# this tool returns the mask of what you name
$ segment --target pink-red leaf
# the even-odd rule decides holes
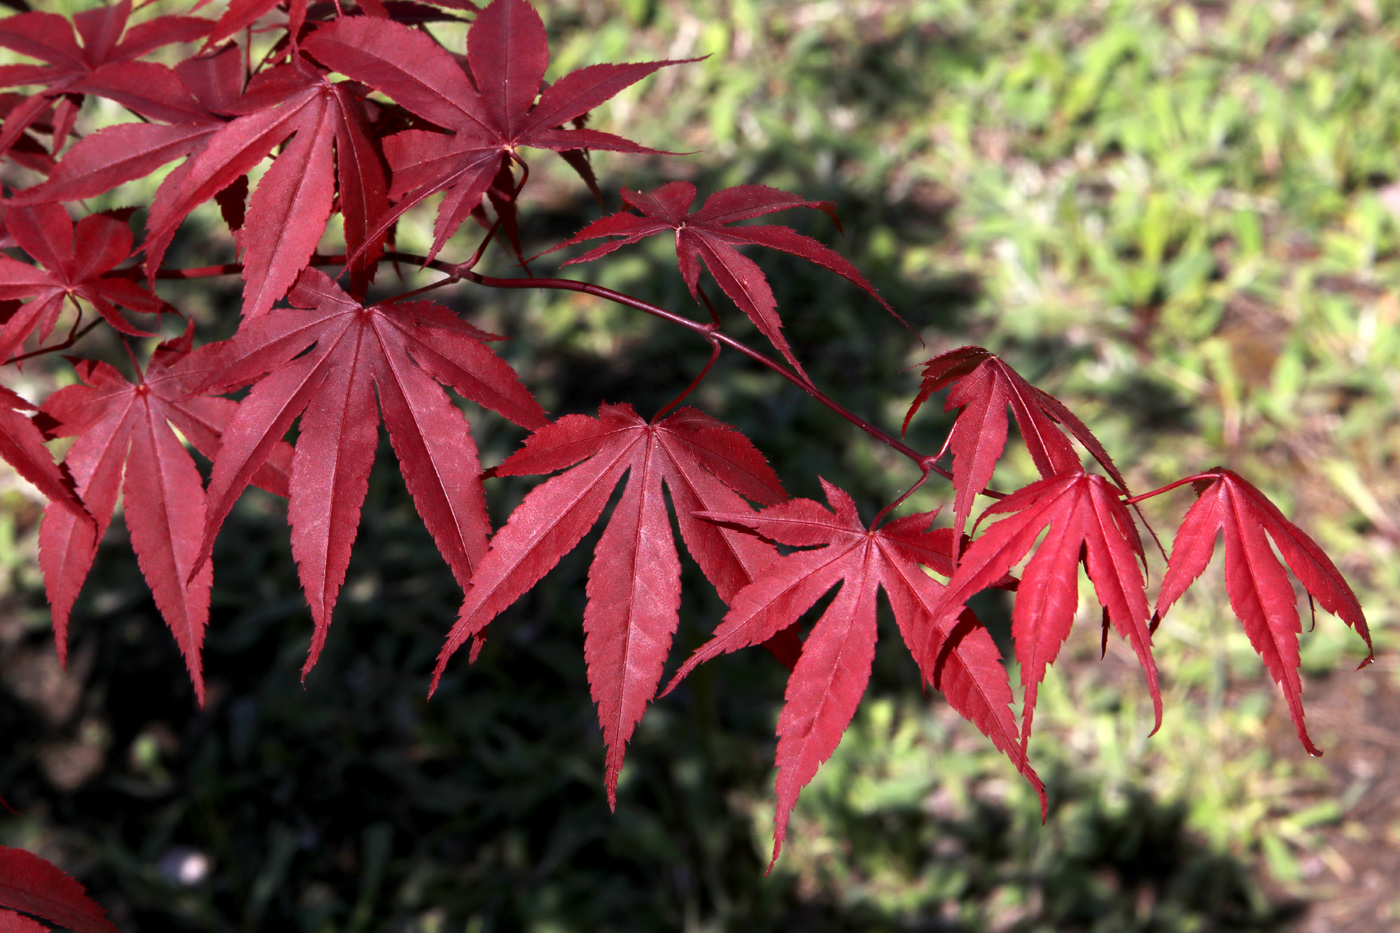
[[[51,501],[74,512],[75,516],[85,520],[89,518],[73,487],[72,479],[58,467],[44,444],[44,438],[31,419],[19,413],[21,409],[32,410],[33,406],[9,389],[0,386],[0,456]]]
[[[535,432],[518,452],[492,471],[496,475],[534,475],[566,470],[532,490],[494,537],[472,580],[457,620],[439,656],[432,687],[435,691],[451,655],[543,577],[594,526],[619,480],[627,473],[628,484],[598,544],[589,575],[584,623],[587,672],[607,748],[605,785],[612,805],[627,742],[656,690],[678,621],[680,566],[662,490],[669,489],[687,547],[723,597],[727,599],[776,559],[776,550],[751,537],[695,520],[697,510],[746,508],[740,493],[764,504],[779,501],[785,493],[759,452],[739,433],[694,410],[682,409],[658,423],[648,424],[627,405],[603,405],[597,419],[572,414]]]
[[[40,564],[44,571],[60,657],[66,656],[66,629],[71,609],[91,565],[97,545],[110,522],[119,487],[124,495],[126,521],[138,562],[163,617],[179,645],[201,704],[204,694],[200,654],[208,612],[212,569],[207,563],[197,568],[205,516],[205,493],[197,468],[171,428],[172,423],[205,455],[213,455],[233,403],[201,395],[198,386],[204,379],[204,356],[189,353],[190,331],[185,336],[160,346],[139,383],[130,383],[108,364],[83,361],[77,365],[82,383],[62,389],[47,398],[42,411],[56,422],[55,434],[78,437],[65,462],[92,517],[79,519],[64,510],[48,508],[40,532]],[[260,481],[285,488],[285,455],[274,458]]]
[[[920,407],[936,391],[952,386],[943,410],[964,409],[955,423],[947,445],[954,454],[955,514],[954,527],[959,534],[964,530],[976,496],[990,484],[996,464],[1004,450],[1008,430],[1007,407],[1011,409],[1036,468],[1044,478],[1080,468],[1079,456],[1057,424],[1065,424],[1126,493],[1125,481],[1099,442],[1073,414],[1055,398],[1029,384],[1004,361],[982,348],[968,346],[945,353],[925,362],[920,390],[904,418],[905,430]]]
[[[973,594],[994,584],[1036,547],[1020,581],[1013,611],[1013,634],[1025,692],[1022,721],[1022,744],[1029,740],[1038,687],[1070,629],[1077,607],[1077,566],[1082,561],[1113,626],[1132,645],[1144,669],[1153,699],[1157,726],[1161,721],[1162,709],[1155,664],[1151,654],[1141,543],[1122,498],[1105,479],[1076,469],[1042,479],[998,501],[986,513],[1011,513],[985,530],[963,553],[936,617],[942,625],[960,614]]]
[[[1011,691],[993,643],[971,614],[944,625],[935,614],[943,587],[924,573],[919,564],[932,554],[939,566],[950,568],[950,556],[941,543],[948,535],[924,532],[934,513],[901,519],[880,530],[866,529],[847,493],[822,480],[831,510],[810,499],[789,500],[757,512],[703,512],[697,517],[745,528],[784,545],[819,549],[793,552],[772,562],[753,583],[736,593],[730,610],[710,640],[693,654],[675,675],[667,691],[705,660],[768,640],[791,627],[834,585],[842,587],[808,636],[790,678],[778,727],[777,813],[773,857],[776,861],[796,797],[838,745],[868,682],[876,638],[875,605],[878,589],[885,588],[903,635],[925,677],[946,693],[951,704],[985,733],[1012,759],[1044,798],[1043,787],[1017,742],[1009,707]]]
[[[152,278],[182,222],[193,209],[242,179],[281,143],[287,142],[250,197],[241,242],[245,285],[243,314],[255,318],[267,312],[295,281],[323,235],[334,204],[337,176],[342,184],[342,210],[349,209],[345,231],[349,248],[354,252],[373,251],[384,228],[377,223],[388,207],[382,174],[363,129],[365,120],[360,99],[305,69],[287,65],[261,73],[231,109],[242,115],[212,132],[199,150],[162,182],[152,207],[146,243],[148,274]],[[362,264],[356,275],[366,275]]]
[[[1204,485],[1177,533],[1156,610],[1159,619],[1204,570],[1214,551],[1217,534],[1223,532],[1225,544],[1225,578],[1231,605],[1264,663],[1284,693],[1299,738],[1310,754],[1321,754],[1308,735],[1304,723],[1297,637],[1301,630],[1295,594],[1269,540],[1311,596],[1357,631],[1369,648],[1363,666],[1373,659],[1374,651],[1362,607],[1336,567],[1316,543],[1292,523],[1256,487],[1232,471],[1219,469],[1191,478]]]
[[[465,417],[448,400],[439,382],[529,428],[545,423],[544,412],[509,367],[481,342],[489,336],[427,301],[363,307],[318,270],[305,270],[291,294],[292,308],[246,322],[231,341],[205,349],[207,384],[225,390],[256,383],[228,423],[213,468],[199,566],[208,558],[215,534],[245,486],[265,468],[293,421],[301,417],[301,428],[291,465],[289,514],[293,548],[315,626],[305,672],[315,665],[325,638],[353,545],[377,437],[376,398],[417,508],[457,579],[465,583],[484,553],[489,532],[476,452]]]

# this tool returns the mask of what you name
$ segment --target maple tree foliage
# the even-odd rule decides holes
[[[541,255],[605,238],[565,264],[593,261],[656,233],[675,236],[678,270],[696,306],[680,312],[575,279],[480,275],[475,264],[493,244],[524,264],[519,226],[534,149],[557,153],[601,200],[591,151],[667,154],[664,140],[645,144],[586,125],[591,110],[675,61],[588,65],[550,82],[546,27],[528,1],[234,0],[216,17],[196,3],[185,14],[148,16],[125,0],[72,17],[28,11],[0,20],[0,46],[35,61],[0,67],[0,86],[27,89],[4,99],[0,149],[6,158],[0,232],[0,367],[71,350],[72,383],[37,401],[0,388],[0,455],[47,497],[39,554],[61,659],[76,599],[121,497],[133,552],[203,701],[202,651],[218,531],[250,483],[286,498],[291,547],[311,615],[310,672],[325,644],[356,536],[382,420],[409,494],[464,597],[428,689],[450,689],[448,661],[470,642],[473,661],[489,624],[537,584],[601,522],[583,611],[584,663],[602,733],[604,794],[614,806],[627,744],[663,680],[684,599],[677,535],[728,610],[708,640],[672,674],[668,692],[705,660],[764,644],[792,671],[777,724],[775,860],[800,792],[837,747],[867,688],[883,596],[922,680],[984,734],[1043,796],[1028,750],[1038,689],[1078,615],[1082,567],[1109,628],[1129,643],[1145,670],[1159,724],[1163,713],[1151,640],[1156,624],[1204,569],[1223,534],[1228,598],[1285,699],[1305,749],[1317,752],[1303,725],[1294,574],[1309,596],[1371,643],[1362,608],[1333,562],[1253,484],[1221,467],[1134,497],[1109,454],[1079,417],[983,347],[963,347],[928,359],[903,426],[939,391],[957,417],[941,451],[925,452],[845,408],[810,379],[783,330],[784,315],[750,246],[780,250],[852,282],[894,314],[872,283],[834,248],[787,227],[751,221],[798,206],[836,216],[834,205],[755,183],[699,195],[689,180],[619,194],[628,209],[602,216]],[[737,430],[682,402],[709,371],[648,420],[623,399],[598,399],[598,414],[550,418],[525,380],[488,346],[496,338],[466,319],[454,288],[572,290],[668,321],[723,351],[774,372],[910,462],[908,489],[866,523],[849,494],[822,479],[827,503],[791,498],[757,446]],[[161,298],[164,280],[241,275],[241,315],[233,337],[210,342],[204,323]],[[1199,495],[1180,523],[1153,610],[1136,505],[1190,482]],[[236,263],[174,269],[166,259],[187,218],[214,202],[238,252]],[[1021,682],[1021,723],[1006,665],[968,601],[988,587],[1014,594],[1011,634]],[[136,236],[132,211],[91,212],[82,204],[169,165]],[[498,415],[531,432],[514,455],[483,471],[472,424]],[[990,486],[1010,435],[1009,409],[1040,480],[1006,493]],[[772,357],[734,337],[699,279],[702,268],[777,351]],[[440,195],[428,252],[399,251],[395,234],[413,206]],[[935,510],[897,515],[908,494],[938,477],[952,481],[951,526]],[[543,476],[498,528],[488,516],[492,480]],[[399,294],[375,272],[385,263],[413,263],[442,277]],[[119,104],[131,118],[88,133],[81,118],[91,96]],[[468,23],[464,51],[441,46],[430,24]],[[100,326],[127,356],[101,360],[85,337]],[[46,442],[74,438],[60,463]],[[827,608],[809,625],[809,609],[835,589]],[[466,415],[447,390],[488,412]],[[206,476],[188,448],[212,462]]]

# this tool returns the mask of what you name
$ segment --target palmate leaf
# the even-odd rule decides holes
[[[116,306],[148,314],[174,311],[170,306],[113,269],[129,257],[134,237],[122,216],[105,213],[87,215],[75,225],[64,208],[54,203],[28,206],[9,206],[4,216],[6,230],[40,267],[0,255],[0,299],[28,299],[0,328],[0,363],[9,359],[35,331],[41,341],[49,337],[67,299],[74,298],[88,302],[116,329],[128,335],[150,336],[126,322]]]
[[[489,530],[477,452],[467,420],[447,396],[443,385],[527,428],[545,425],[545,413],[509,366],[482,342],[493,338],[437,305],[421,301],[363,307],[323,273],[307,269],[290,294],[291,307],[244,323],[232,340],[206,347],[209,387],[227,390],[255,383],[230,420],[213,465],[199,564],[208,559],[215,535],[238,497],[299,416],[300,431],[291,465],[288,511],[292,548],[316,628],[303,674],[313,667],[322,648],[349,559],[377,443],[381,413],[416,508],[459,583],[465,586],[485,551]]]
[[[362,17],[345,18],[317,30],[302,47],[328,67],[384,93],[408,111],[451,134],[412,129],[386,139],[383,147],[394,173],[391,194],[399,203],[380,221],[379,233],[410,207],[434,193],[447,192],[437,216],[429,259],[436,256],[447,240],[482,201],[501,168],[509,169],[512,155],[522,146],[566,152],[587,149],[662,154],[622,137],[588,128],[564,128],[630,85],[674,61],[596,65],[578,69],[545,88],[543,79],[550,59],[545,28],[537,12],[524,0],[495,0],[480,12],[467,34],[467,74],[454,58],[424,33],[400,24]],[[514,231],[514,203],[506,190],[495,203],[506,227]]]
[[[680,566],[662,489],[669,490],[685,546],[723,598],[729,599],[777,558],[776,549],[748,535],[697,519],[705,510],[746,508],[744,497],[766,505],[786,498],[782,486],[759,452],[738,432],[693,409],[681,409],[654,425],[641,419],[629,405],[604,405],[596,418],[571,414],[535,432],[520,450],[492,471],[496,475],[534,475],[566,470],[532,490],[494,537],[472,580],[457,621],[439,655],[430,693],[437,689],[449,658],[554,567],[596,523],[618,482],[627,474],[628,483],[596,548],[589,576],[584,624],[587,672],[607,747],[605,786],[612,807],[627,742],[656,690],[677,624],[680,598]]]
[[[0,87],[32,84],[43,85],[43,90],[14,105],[0,130],[0,155],[4,153],[21,138],[24,131],[64,94],[58,105],[61,116],[55,120],[52,154],[57,155],[77,110],[68,95],[91,93],[121,99],[124,90],[119,83],[110,87],[108,80],[116,69],[163,46],[203,38],[212,24],[207,20],[187,16],[165,15],[128,28],[127,23],[133,7],[129,0],[76,13],[71,19],[51,12],[27,12],[0,19],[0,45],[45,63],[0,65]]]
[[[986,734],[1015,763],[1045,801],[1044,790],[1017,739],[1006,672],[989,634],[968,611],[943,620],[936,611],[943,601],[943,586],[922,572],[921,563],[951,572],[950,531],[925,532],[935,513],[910,516],[873,531],[860,521],[851,498],[842,490],[822,480],[831,511],[810,499],[791,500],[754,513],[710,511],[699,517],[745,528],[763,537],[791,547],[821,547],[782,556],[734,598],[730,610],[710,640],[689,658],[666,688],[667,692],[705,660],[762,642],[789,628],[833,586],[842,586],[808,636],[791,675],[777,729],[777,809],[772,860],[776,861],[786,834],[788,818],[800,792],[838,746],[868,683],[876,640],[876,595],[883,587],[892,606],[903,637],[926,679],[944,692],[951,705]]]
[[[195,152],[228,121],[225,111],[243,91],[243,57],[237,46],[228,45],[216,53],[187,60],[172,68],[146,62],[126,62],[108,67],[103,91],[148,120],[108,126],[77,141],[49,173],[48,181],[17,193],[11,202],[21,204],[77,200],[97,196],[125,182],[148,175],[162,165]],[[74,87],[81,91],[88,86],[80,81]]]
[[[623,200],[641,215],[621,212],[597,220],[548,252],[600,237],[618,237],[564,264],[594,260],[646,237],[670,231],[674,234],[679,268],[692,296],[698,301],[698,282],[701,260],[727,296],[744,312],[796,370],[803,371],[781,331],[782,325],[772,291],[760,267],[735,249],[740,245],[762,245],[803,258],[847,278],[879,301],[892,314],[896,314],[860,272],[844,257],[817,241],[785,227],[773,225],[734,227],[729,224],[796,207],[819,209],[837,221],[834,204],[809,200],[763,185],[737,186],[712,193],[698,211],[688,212],[697,195],[692,183],[677,180],[648,193],[621,190]]]
[[[195,568],[205,516],[204,484],[193,461],[171,428],[173,424],[201,453],[213,458],[235,403],[201,394],[198,387],[206,377],[203,354],[190,354],[190,331],[183,338],[160,345],[142,378],[134,385],[108,364],[87,360],[76,363],[81,383],[58,390],[45,401],[42,411],[57,422],[54,435],[78,437],[65,460],[91,518],[49,504],[40,530],[39,549],[60,659],[66,658],[68,617],[95,557],[97,546],[109,525],[119,490],[124,496],[126,521],[137,560],[163,618],[179,644],[201,705],[205,697],[200,654],[208,614],[211,568]],[[269,462],[254,479],[265,488],[285,494],[289,448],[270,450]]]
[[[379,244],[363,238],[387,208],[386,188],[375,145],[370,138],[362,103],[343,83],[333,85],[298,57],[293,63],[258,73],[232,108],[237,118],[215,130],[194,154],[163,181],[152,206],[145,248],[151,281],[169,245],[189,212],[240,180],[280,144],[286,143],[251,195],[241,239],[244,289],[243,314],[252,319],[266,313],[287,291],[311,257],[331,215],[338,184],[348,249],[369,251],[356,281],[367,286],[363,267]]]
[[[1361,605],[1334,564],[1314,541],[1288,520],[1257,488],[1231,470],[1218,469],[1183,480],[1196,483],[1200,495],[1184,518],[1176,537],[1155,612],[1159,620],[1209,564],[1218,534],[1223,533],[1225,545],[1225,579],[1230,601],[1252,644],[1285,695],[1300,741],[1312,755],[1322,754],[1309,738],[1304,723],[1297,637],[1301,630],[1294,591],[1269,539],[1310,596],[1357,631],[1369,649],[1361,667],[1374,660],[1374,649]]]
[[[1024,694],[1021,736],[1023,746],[1029,740],[1038,688],[1070,630],[1078,604],[1078,567],[1082,561],[1109,622],[1132,646],[1144,668],[1153,701],[1157,727],[1161,723],[1162,705],[1150,638],[1141,540],[1120,494],[1104,478],[1075,469],[1040,480],[998,501],[984,514],[1011,513],[979,534],[962,556],[936,614],[941,623],[960,615],[970,597],[993,584],[1036,548],[1020,579],[1012,615],[1012,634],[1021,671]]]
[[[955,530],[964,531],[975,497],[990,484],[996,464],[1004,450],[1008,430],[1007,407],[1014,413],[1024,442],[1042,478],[1078,469],[1081,461],[1060,426],[1067,427],[1104,468],[1126,494],[1126,482],[1104,448],[1084,424],[1054,397],[1031,385],[1002,360],[982,347],[966,346],[940,355],[925,362],[920,390],[905,416],[904,430],[930,395],[952,385],[944,410],[962,409],[946,445],[952,449],[955,492]]]

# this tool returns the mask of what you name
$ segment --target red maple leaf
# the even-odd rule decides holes
[[[54,128],[52,123],[53,107],[41,109],[23,133],[19,135],[4,156],[17,164],[45,175],[53,169],[54,161],[48,149],[38,141],[34,133],[51,134]],[[23,108],[29,98],[23,95],[11,93],[0,93],[0,122],[6,121],[14,110]]]
[[[782,486],[760,453],[737,431],[693,409],[681,409],[658,423],[648,424],[628,405],[604,405],[597,418],[571,414],[535,432],[520,450],[492,471],[496,475],[538,475],[573,467],[533,489],[494,537],[472,580],[457,621],[439,655],[430,692],[435,691],[451,655],[542,578],[596,523],[618,481],[630,472],[626,489],[598,543],[589,577],[584,624],[588,678],[607,746],[606,784],[610,805],[615,806],[616,784],[628,740],[656,690],[677,624],[680,598],[680,565],[662,491],[668,488],[687,549],[726,601],[777,557],[775,549],[753,537],[697,519],[696,514],[711,509],[733,510],[747,507],[742,496],[766,505],[786,498]]]
[[[47,399],[41,410],[57,422],[54,435],[78,437],[64,461],[92,518],[76,516],[71,510],[47,508],[38,541],[60,660],[66,658],[68,618],[112,515],[119,489],[124,496],[125,516],[133,548],[159,610],[183,652],[200,704],[205,695],[199,654],[207,621],[212,570],[206,565],[193,574],[204,524],[205,496],[198,469],[170,426],[174,425],[202,453],[212,458],[236,403],[198,393],[198,385],[207,379],[206,353],[190,354],[191,330],[181,338],[160,345],[142,378],[134,385],[108,364],[84,359],[75,364],[82,383],[60,389]],[[260,486],[286,494],[286,466],[291,452],[283,447],[257,477]]]
[[[146,313],[174,312],[167,304],[119,273],[112,269],[130,256],[133,238],[125,219],[105,213],[86,216],[75,225],[64,208],[54,203],[23,207],[9,205],[4,218],[7,232],[42,268],[0,255],[0,299],[29,299],[0,328],[0,361],[8,360],[35,329],[41,341],[47,339],[59,317],[65,299],[80,298],[92,304],[108,323],[123,333],[141,336],[147,335],[126,322],[115,305]]]
[[[935,392],[952,385],[943,410],[963,408],[944,447],[952,449],[955,492],[955,530],[963,532],[975,498],[990,484],[996,463],[1003,453],[1009,426],[1006,412],[1009,404],[1031,457],[1042,478],[1080,469],[1080,458],[1059,426],[1067,426],[1126,493],[1126,482],[1101,444],[1078,418],[1054,397],[1030,384],[1001,359],[980,347],[966,346],[940,355],[925,362],[920,390],[903,420],[905,431],[917,410]]]
[[[1223,532],[1225,547],[1225,580],[1230,601],[1252,644],[1283,691],[1300,740],[1312,755],[1322,754],[1306,733],[1298,670],[1300,660],[1297,636],[1301,630],[1294,589],[1269,543],[1270,539],[1310,596],[1357,631],[1369,649],[1361,667],[1374,661],[1374,651],[1362,607],[1334,564],[1311,538],[1284,517],[1262,492],[1234,472],[1219,468],[1184,480],[1197,484],[1199,497],[1186,514],[1176,536],[1156,608],[1159,619],[1205,569],[1213,555],[1217,534]]]
[[[162,46],[202,38],[212,23],[196,17],[169,15],[160,16],[127,29],[131,0],[74,14],[72,18],[46,12],[26,12],[0,19],[0,45],[47,64],[0,65],[0,88],[33,83],[45,88],[13,107],[0,131],[0,154],[4,153],[43,112],[62,96],[54,123],[52,153],[58,153],[77,113],[75,97],[82,92],[106,95],[106,82],[113,68],[138,58]]]
[[[247,221],[240,238],[245,285],[243,312],[246,317],[259,317],[284,295],[312,255],[327,225],[339,186],[347,247],[352,251],[368,250],[358,269],[357,281],[368,285],[367,267],[378,244],[365,238],[369,229],[387,207],[383,174],[361,102],[346,83],[331,83],[298,55],[291,63],[256,74],[241,98],[227,107],[238,117],[214,131],[196,152],[162,183],[152,207],[145,246],[149,276],[153,277],[168,246],[188,213],[241,179],[277,146],[292,137],[259,182],[247,204]]]
[[[289,297],[293,307],[244,322],[232,340],[209,346],[208,385],[226,390],[255,382],[229,423],[213,465],[200,564],[210,553],[214,536],[237,498],[297,417],[302,416],[291,469],[289,512],[292,548],[316,626],[304,673],[314,666],[323,645],[354,540],[378,437],[375,397],[415,505],[458,581],[465,586],[485,550],[489,531],[477,452],[466,418],[447,396],[443,385],[527,428],[546,424],[545,413],[509,366],[482,342],[493,338],[431,302],[415,301],[363,307],[321,272],[304,270]]]
[[[762,642],[789,628],[825,593],[840,582],[841,588],[807,638],[789,680],[777,729],[777,812],[772,859],[776,861],[797,796],[834,751],[851,720],[868,683],[876,640],[876,595],[882,587],[893,608],[902,636],[925,676],[963,716],[978,726],[1022,771],[1045,800],[1043,788],[1016,739],[1016,727],[1009,708],[1012,696],[1005,670],[989,634],[968,611],[945,618],[936,612],[944,598],[944,587],[923,572],[920,563],[951,573],[951,531],[925,531],[936,512],[906,517],[874,531],[862,523],[848,494],[822,479],[832,511],[809,499],[792,500],[752,513],[707,511],[700,518],[743,527],[783,545],[821,548],[795,552],[779,558],[758,579],[738,593],[712,639],[695,652],[675,675],[667,691],[705,660]]]
[[[389,196],[399,201],[376,229],[379,233],[410,207],[436,192],[447,191],[435,224],[430,260],[480,203],[502,170],[508,172],[520,146],[565,152],[587,149],[659,153],[622,137],[586,128],[563,129],[634,82],[675,61],[595,65],[578,69],[546,87],[543,80],[550,59],[545,28],[537,12],[524,0],[496,0],[482,10],[467,34],[466,60],[470,75],[426,34],[401,24],[364,17],[347,17],[317,30],[301,46],[328,67],[380,91],[417,116],[452,134],[411,129],[385,139],[384,150],[394,174]],[[502,196],[494,203],[513,229],[513,193],[498,184]]]
[[[223,112],[241,94],[243,81],[242,53],[238,47],[230,44],[214,54],[188,59],[171,68],[149,62],[126,62],[109,66],[104,87],[106,94],[149,120],[110,125],[77,141],[50,172],[47,182],[17,193],[11,202],[19,204],[78,200],[99,195],[127,181],[146,176],[162,165],[196,151],[228,121]],[[73,86],[80,91],[88,86],[81,81]]]
[[[1078,606],[1078,568],[1082,561],[1109,622],[1132,645],[1144,668],[1153,699],[1157,727],[1161,724],[1162,706],[1150,640],[1141,540],[1120,494],[1103,478],[1077,468],[1042,479],[996,502],[983,514],[1014,513],[987,528],[967,548],[948,584],[947,592],[937,614],[940,621],[956,617],[974,594],[996,583],[1032,549],[1042,532],[1046,533],[1021,575],[1012,614],[1012,631],[1024,692],[1021,738],[1023,746],[1030,737],[1038,686],[1069,632]]]
[[[102,907],[89,897],[81,884],[50,862],[23,849],[0,846],[0,907],[11,908],[41,917],[78,933],[119,933],[108,920]],[[8,911],[0,910],[0,928],[18,932],[46,928]]]
[[[44,445],[44,437],[39,429],[30,418],[20,414],[20,410],[34,410],[34,406],[8,388],[0,386],[0,456],[50,500],[74,512],[81,519],[91,521],[75,492],[71,478],[56,465],[50,453]]]
[[[735,249],[740,245],[759,245],[783,251],[815,263],[850,280],[877,299],[892,315],[896,313],[850,262],[830,248],[787,227],[772,225],[734,227],[730,224],[798,206],[822,210],[840,225],[832,202],[809,201],[792,194],[762,185],[737,186],[712,193],[698,211],[688,212],[697,195],[692,183],[676,180],[648,193],[621,190],[622,199],[642,216],[624,211],[599,219],[548,252],[599,237],[618,237],[564,264],[592,261],[648,236],[673,231],[679,267],[692,296],[698,301],[698,282],[701,259],[726,295],[745,313],[797,371],[803,371],[786,340],[772,291],[760,267]]]

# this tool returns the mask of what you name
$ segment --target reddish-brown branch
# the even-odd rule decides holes
[[[742,354],[786,379],[847,421],[914,462],[923,471],[933,471],[951,480],[951,473],[939,466],[930,458],[842,406],[798,374],[739,340],[721,332],[711,323],[703,324],[619,292],[589,283],[555,278],[502,279],[465,271],[457,274],[460,278],[495,288],[538,288],[575,291],[612,301],[676,324]]]

